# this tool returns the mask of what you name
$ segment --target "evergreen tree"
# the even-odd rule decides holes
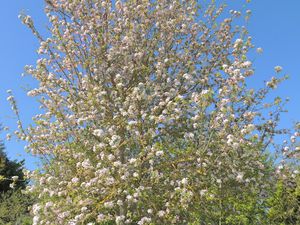
[[[31,224],[32,219],[31,218],[29,211],[30,206],[33,204],[33,198],[29,195],[23,193],[22,191],[27,186],[28,182],[24,176],[23,170],[24,164],[24,160],[18,161],[9,159],[4,151],[5,149],[3,142],[0,142],[0,225],[4,224],[8,225],[12,224],[16,225],[17,224],[23,225],[27,224]]]
[[[17,189],[22,189],[26,187],[27,182],[24,178],[23,170],[24,164],[24,160],[21,161],[11,160],[8,158],[4,150],[5,148],[3,142],[0,142],[0,191],[1,193],[6,192],[10,190],[12,186]]]

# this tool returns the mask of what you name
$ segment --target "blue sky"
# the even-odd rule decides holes
[[[252,10],[252,17],[248,25],[249,30],[254,42],[257,47],[261,47],[265,50],[262,55],[255,57],[255,64],[256,72],[253,84],[259,86],[263,85],[263,81],[274,75],[274,66],[279,65],[283,67],[285,73],[290,75],[290,79],[283,84],[274,94],[286,97],[290,97],[290,102],[288,106],[289,113],[283,115],[281,125],[290,127],[294,121],[300,120],[300,24],[300,1],[292,0],[253,0],[247,7]],[[31,33],[18,19],[18,14],[23,11],[32,16],[39,30],[45,30],[46,26],[46,19],[43,13],[43,1],[21,0],[11,0],[1,2],[2,11],[0,15],[1,26],[0,39],[0,75],[1,79],[0,86],[0,121],[4,126],[15,127],[16,120],[6,100],[7,96],[6,90],[12,89],[17,99],[21,114],[21,117],[25,124],[29,124],[32,116],[38,111],[38,105],[34,100],[26,96],[24,89],[28,86],[34,86],[35,82],[29,78],[20,78],[25,64],[34,64],[37,58],[36,50],[38,46],[38,43]],[[5,142],[8,154],[11,159],[26,159],[26,167],[30,169],[35,168],[35,160],[27,155],[24,151],[24,143],[14,140]],[[235,6],[241,5],[242,0],[230,0],[231,4]],[[2,132],[1,138],[5,136]]]

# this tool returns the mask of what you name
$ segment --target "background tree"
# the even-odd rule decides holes
[[[14,225],[19,224],[19,225],[32,224],[32,219],[29,208],[33,203],[33,198],[26,194],[22,193],[22,190],[28,185],[28,181],[25,177],[23,172],[24,166],[24,160],[20,161],[13,160],[9,160],[5,152],[5,147],[2,141],[0,144],[0,224]]]
[[[24,189],[27,183],[25,179],[24,174],[22,170],[24,169],[24,160],[20,161],[12,160],[8,159],[8,158],[5,152],[5,148],[3,142],[0,142],[0,193],[4,193],[12,189],[13,186],[16,189]]]
[[[44,166],[30,175],[34,182],[30,190],[38,197],[38,202],[33,206],[34,224],[175,224],[255,224],[266,215],[268,209],[266,203],[272,191],[275,171],[269,153],[274,135],[285,132],[276,128],[283,108],[280,97],[267,104],[265,97],[283,79],[274,77],[259,91],[247,87],[246,79],[255,73],[246,54],[254,47],[245,27],[239,26],[241,13],[234,10],[228,11],[224,5],[217,5],[214,1],[202,3],[195,1],[164,1],[132,0],[124,1],[92,0],[47,0],[46,12],[49,19],[50,37],[44,39],[35,28],[31,17],[22,14],[21,19],[33,32],[39,40],[41,45],[38,52],[41,56],[35,67],[26,65],[26,72],[34,77],[40,86],[28,92],[28,96],[38,96],[43,112],[34,118],[35,125],[25,129],[19,121],[19,138],[28,141],[28,149],[43,160]],[[18,115],[15,101],[11,95],[9,99]],[[275,67],[278,74],[282,67]]]

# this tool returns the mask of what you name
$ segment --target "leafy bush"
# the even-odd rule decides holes
[[[9,191],[0,195],[0,224],[10,225],[27,225],[32,224],[32,218],[29,212],[30,208],[33,203],[33,201],[31,197],[25,194],[23,194],[21,190],[18,190],[14,191]]]

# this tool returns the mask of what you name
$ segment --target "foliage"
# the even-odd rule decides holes
[[[17,189],[21,189],[26,187],[27,182],[24,177],[23,171],[24,167],[24,161],[9,160],[6,155],[4,151],[4,147],[3,143],[0,143],[0,194],[9,191],[13,187]]]
[[[293,224],[300,224],[300,181],[299,175],[293,179],[291,178],[282,180],[282,179],[277,182],[276,191],[273,196],[268,201],[270,207],[268,213],[269,222],[275,225],[279,225],[284,224],[284,225]]]
[[[276,171],[283,176],[283,170],[277,170],[270,156],[273,136],[287,132],[276,128],[285,102],[277,98],[272,102],[266,102],[266,95],[286,78],[272,77],[263,89],[255,90],[247,87],[246,81],[255,73],[247,53],[254,47],[246,29],[239,25],[241,12],[232,10],[227,14],[225,5],[217,5],[215,1],[207,2],[174,0],[168,1],[129,0],[125,1],[77,0],[47,0],[46,12],[49,19],[51,36],[44,39],[36,29],[30,16],[22,15],[21,19],[33,32],[42,44],[38,50],[41,57],[35,66],[26,66],[26,72],[34,77],[39,83],[39,87],[29,91],[27,95],[38,97],[43,112],[34,118],[34,125],[24,129],[19,120],[20,130],[16,132],[20,139],[28,141],[28,150],[43,159],[43,167],[31,173],[33,181],[30,191],[37,196],[38,201],[33,207],[33,224],[230,224],[256,224],[267,215],[269,200],[272,196],[272,187],[277,178]],[[283,161],[294,156],[292,149],[285,149],[279,156]],[[18,116],[17,106],[13,96],[8,96],[13,108]],[[276,66],[274,71],[279,74],[283,68]],[[292,143],[299,136],[298,132],[293,136]]]
[[[9,191],[5,193],[2,193],[0,197],[0,224],[10,225],[28,225],[32,224],[32,218],[30,214],[29,213],[29,208],[33,203],[32,199],[31,197],[27,195],[22,193],[20,189],[15,191]]]
[[[29,213],[29,208],[33,203],[33,197],[29,196],[22,193],[21,190],[25,188],[28,182],[25,178],[23,171],[24,161],[19,162],[8,159],[5,153],[3,143],[1,143],[0,152],[0,224],[5,224],[7,225],[12,224],[16,225],[17,224],[23,225],[28,224],[32,224],[32,219]]]

